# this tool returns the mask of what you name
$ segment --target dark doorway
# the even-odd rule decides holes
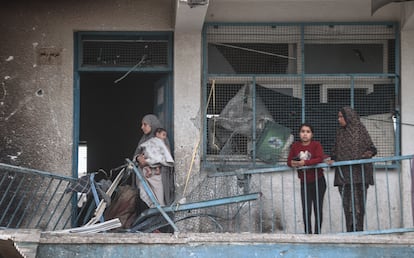
[[[79,139],[80,145],[87,145],[87,172],[93,172],[103,168],[106,171],[124,164],[126,157],[131,159],[136,146],[142,134],[140,127],[141,118],[146,114],[153,113],[154,103],[154,84],[166,75],[161,74],[144,73],[130,73],[128,76],[116,83],[114,82],[126,73],[104,72],[89,72],[80,74],[80,122]]]

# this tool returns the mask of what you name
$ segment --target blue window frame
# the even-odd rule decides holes
[[[315,139],[320,140],[327,155],[333,146],[337,125],[337,111],[344,106],[352,106],[360,115],[378,149],[378,157],[394,156],[399,154],[399,59],[399,44],[398,23],[286,23],[268,24],[206,23],[203,32],[203,48],[204,62],[203,66],[204,124],[204,139],[203,158],[205,166],[246,167],[272,166],[285,163],[290,143],[296,139],[298,126],[305,121],[312,124],[315,129]],[[263,138],[270,139],[275,151],[263,156]],[[276,127],[290,134],[281,136],[263,135],[273,131]],[[274,156],[269,162],[268,155]]]

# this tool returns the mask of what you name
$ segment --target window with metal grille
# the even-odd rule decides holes
[[[79,33],[79,38],[81,53],[79,60],[79,70],[105,69],[127,70],[133,68],[137,71],[140,70],[163,69],[168,70],[172,68],[171,49],[171,33],[160,33],[156,34],[140,32],[135,34],[131,32],[119,35],[114,33],[109,34],[93,33]]]
[[[298,140],[298,128],[303,121],[314,126],[314,138],[322,143],[325,153],[329,155],[335,140],[335,133],[338,126],[337,115],[341,107],[348,106],[354,107],[361,117],[378,149],[378,157],[392,156],[398,154],[398,144],[395,140],[398,133],[398,109],[397,102],[399,90],[396,41],[398,37],[396,24],[391,23],[367,24],[340,24],[206,24],[203,32],[205,65],[204,90],[205,119],[204,134],[204,165],[220,163],[225,166],[263,166],[278,164],[285,164],[291,141]]]

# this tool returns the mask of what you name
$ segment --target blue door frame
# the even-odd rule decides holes
[[[128,73],[134,68],[134,72],[147,73],[153,73],[160,74],[164,95],[163,99],[164,104],[161,106],[154,102],[154,112],[160,112],[159,108],[163,109],[165,119],[164,123],[167,130],[172,131],[173,127],[173,78],[173,32],[148,32],[143,31],[139,32],[74,32],[74,67],[73,76],[74,80],[73,103],[73,132],[72,167],[72,173],[73,177],[78,177],[78,153],[80,130],[80,72],[124,72]],[[148,66],[141,68],[137,67],[107,67],[90,66],[82,67],[82,53],[83,49],[82,42],[83,38],[100,40],[111,39],[139,39],[162,40],[168,42],[167,59],[167,65],[162,67],[154,66]],[[156,97],[158,87],[157,84],[154,89]],[[171,138],[172,143],[173,145],[173,139]]]

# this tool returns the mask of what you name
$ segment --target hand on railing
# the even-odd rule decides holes
[[[292,160],[291,162],[291,166],[294,167],[301,167],[305,165],[305,161],[303,160]]]
[[[335,162],[332,158],[331,160],[331,157],[327,155],[325,155],[324,158],[324,160],[323,160],[326,164],[331,165]]]
[[[147,163],[144,155],[142,154],[140,154],[135,157],[136,161],[139,165],[141,167],[143,167],[147,165]]]
[[[372,151],[368,150],[369,151],[365,151],[362,155],[363,160],[364,159],[368,159],[373,157],[374,153]]]

